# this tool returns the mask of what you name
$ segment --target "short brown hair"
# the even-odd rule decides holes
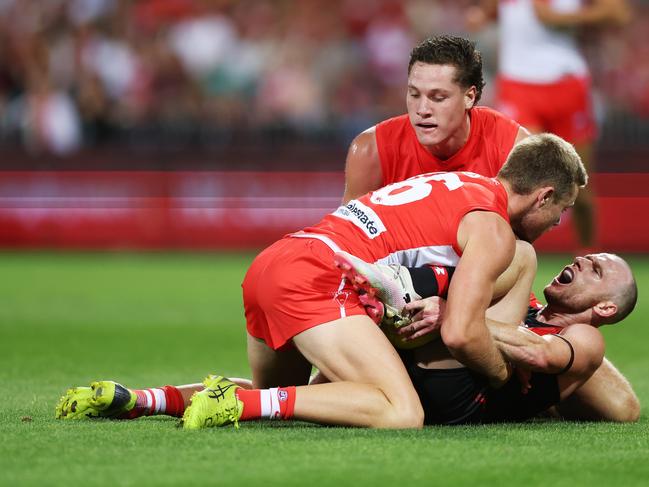
[[[479,101],[485,84],[483,77],[481,52],[475,48],[475,43],[464,38],[455,36],[441,35],[426,39],[414,48],[411,52],[408,68],[408,75],[416,62],[438,65],[453,65],[456,69],[456,77],[454,81],[461,87],[467,89],[474,85],[476,89],[475,105]]]
[[[588,176],[580,157],[572,145],[556,135],[544,133],[530,136],[515,145],[509,155],[505,164],[498,173],[498,177],[509,182],[514,192],[523,195],[529,194],[536,189],[542,186],[554,186],[554,202],[559,201],[568,197],[573,193],[575,185],[582,187],[587,184]]]

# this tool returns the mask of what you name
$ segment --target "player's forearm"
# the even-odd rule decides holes
[[[607,4],[595,4],[570,13],[553,12],[548,21],[553,27],[580,27],[604,25],[622,25],[626,23],[630,20],[630,11],[624,6],[615,6]]]
[[[503,323],[491,320],[487,320],[487,326],[493,338],[498,349],[506,360],[517,366],[521,366],[537,372],[554,373],[558,372],[562,368],[555,365],[554,361],[551,360],[552,348],[552,344],[530,331],[522,327]]]
[[[476,328],[483,328],[474,332],[469,332],[465,333],[461,336],[446,332],[445,334],[443,326],[441,332],[441,337],[452,356],[466,366],[488,377],[491,382],[494,386],[499,386],[506,382],[509,377],[509,370],[505,361],[490,334],[484,325],[476,323]]]

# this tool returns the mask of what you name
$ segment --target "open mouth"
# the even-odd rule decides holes
[[[438,125],[433,123],[417,123],[416,126],[423,129],[433,129],[438,127]]]
[[[555,279],[559,284],[564,285],[570,284],[573,281],[574,277],[574,273],[573,269],[569,266],[568,266],[563,269],[563,270]]]

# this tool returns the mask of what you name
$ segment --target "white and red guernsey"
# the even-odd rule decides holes
[[[500,0],[498,13],[499,23],[499,74],[506,79],[529,83],[553,83],[567,76],[586,77],[588,73],[587,63],[580,52],[574,32],[569,29],[556,29],[545,26],[536,16],[532,0]],[[553,9],[559,12],[568,13],[577,11],[581,6],[581,0],[547,0]]]
[[[333,243],[338,247],[366,261],[388,264],[395,263],[408,266],[418,266],[429,264],[456,266],[462,253],[457,243],[457,234],[460,221],[469,212],[479,210],[495,212],[508,221],[507,208],[507,192],[497,180],[468,172],[444,172],[423,174],[385,187],[348,202],[326,217],[319,223],[293,236],[309,236]]]

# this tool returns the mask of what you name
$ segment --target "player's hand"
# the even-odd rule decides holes
[[[439,333],[445,310],[446,302],[443,298],[437,297],[431,297],[410,302],[404,308],[404,312],[408,312],[412,318],[412,323],[397,330],[397,334],[401,336],[407,341],[412,340],[431,333]]]

